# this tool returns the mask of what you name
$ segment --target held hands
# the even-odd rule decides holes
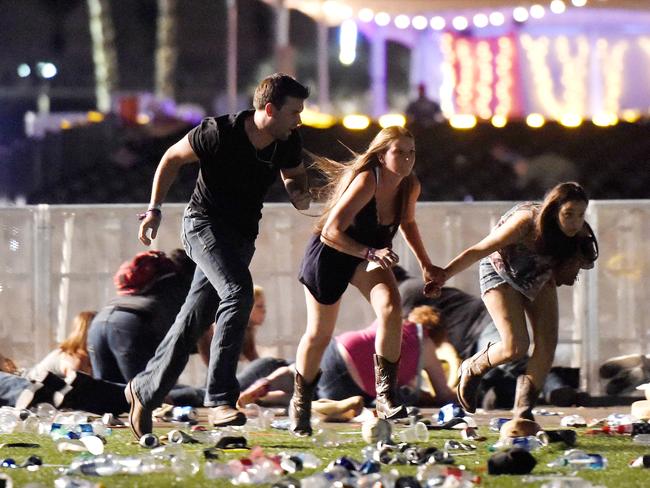
[[[162,216],[160,212],[153,212],[149,210],[145,213],[139,228],[139,232],[138,236],[140,241],[147,246],[151,245],[152,239],[156,239],[157,232],[161,222]],[[148,230],[151,230],[150,237],[148,235]]]
[[[383,269],[388,270],[399,262],[399,256],[389,247],[380,249],[369,248],[367,253],[366,258],[369,262],[374,263],[379,267]]]
[[[431,298],[435,298],[440,295],[442,286],[443,286],[447,278],[445,270],[435,265],[430,264],[423,267],[423,277],[425,284],[423,291],[424,295]]]

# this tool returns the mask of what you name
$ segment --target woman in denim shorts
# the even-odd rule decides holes
[[[569,182],[557,185],[549,191],[542,203],[529,202],[517,205],[503,215],[496,226],[486,237],[457,256],[445,268],[447,280],[479,260],[480,283],[483,300],[498,330],[501,340],[486,347],[462,363],[457,391],[459,402],[469,413],[476,410],[476,392],[482,376],[494,366],[521,358],[527,353],[530,343],[526,322],[527,315],[533,334],[534,348],[525,374],[518,378],[514,411],[515,420],[530,421],[533,430],[532,408],[552,364],[558,337],[558,301],[556,288],[561,284],[572,284],[579,269],[592,267],[597,255],[597,243],[591,229],[585,221],[588,199],[582,187],[576,183]]]

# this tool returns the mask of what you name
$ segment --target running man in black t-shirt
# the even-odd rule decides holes
[[[265,194],[280,172],[292,203],[299,210],[308,209],[310,202],[305,169],[301,161],[302,142],[297,129],[301,123],[300,114],[310,91],[290,76],[276,73],[263,80],[254,91],[254,109],[231,115],[205,119],[185,137],[169,148],[160,161],[154,179],[150,205],[140,226],[139,238],[147,246],[156,235],[161,221],[161,205],[180,168],[185,164],[200,162],[200,171],[196,186],[183,218],[182,238],[186,253],[198,264],[189,293],[176,319],[145,370],[131,380],[124,391],[130,406],[129,423],[137,438],[151,431],[151,410],[158,406],[179,377],[197,340],[214,319],[217,326],[211,343],[205,405],[214,407],[209,415],[215,426],[243,425],[247,419],[235,406],[239,395],[236,368],[253,301],[253,284],[249,269]]]

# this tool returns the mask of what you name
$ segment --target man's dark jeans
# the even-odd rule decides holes
[[[237,365],[247,324],[253,304],[253,282],[248,268],[254,252],[254,242],[244,238],[222,221],[192,212],[187,209],[183,219],[182,240],[187,253],[197,265],[190,291],[175,321],[144,370],[132,380],[134,388],[141,402],[150,409],[158,406],[180,376],[197,341],[212,322],[216,321],[216,329],[211,343],[205,406],[236,405],[240,390],[236,377]]]

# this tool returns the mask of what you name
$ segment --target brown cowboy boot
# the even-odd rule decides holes
[[[311,383],[306,383],[304,377],[296,370],[294,384],[294,392],[289,405],[290,430],[296,435],[302,437],[307,436],[311,436],[312,432],[311,423],[311,407],[314,391],[321,375],[320,371]]]
[[[457,388],[457,393],[458,401],[465,411],[472,413],[476,412],[477,392],[482,376],[493,366],[490,362],[488,353],[489,347],[493,344],[489,343],[485,348],[466,360],[461,364],[459,373],[460,379]]]
[[[396,395],[397,377],[399,360],[393,363],[379,355],[374,354],[376,397],[376,410],[378,418],[389,420],[403,418],[407,416],[407,412],[405,407],[397,402]]]
[[[513,412],[513,419],[503,424],[500,430],[500,438],[515,437],[522,437],[534,435],[541,430],[540,425],[536,422],[532,413],[533,408],[539,395],[539,391],[535,386],[530,376],[525,374],[518,377]]]
[[[515,418],[520,418],[535,421],[532,411],[539,396],[539,391],[534,384],[530,375],[523,374],[519,376],[517,379],[516,391],[513,412]]]

